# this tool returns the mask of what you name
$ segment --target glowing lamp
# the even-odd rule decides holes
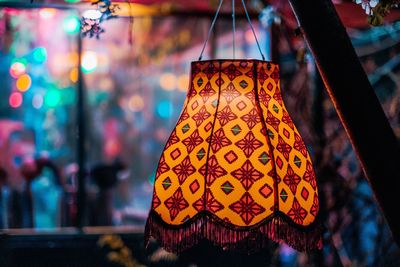
[[[151,208],[146,227],[146,238],[154,237],[167,250],[178,253],[197,244],[200,240],[207,239],[213,243],[226,249],[237,249],[252,251],[267,247],[269,240],[286,243],[297,250],[305,251],[321,247],[321,231],[316,219],[319,208],[317,184],[310,156],[302,139],[285,107],[281,96],[279,66],[271,62],[256,60],[210,60],[192,62],[188,94],[180,117],[162,153],[157,169]]]

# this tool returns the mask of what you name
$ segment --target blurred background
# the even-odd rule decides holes
[[[141,238],[151,199],[156,168],[165,143],[174,127],[185,99],[189,80],[190,62],[198,59],[218,1],[183,1],[141,0],[130,2],[81,2],[77,0],[36,2],[0,2],[0,228],[7,238],[1,239],[0,246],[9,252],[3,259],[5,266],[34,266],[30,265],[13,265],[18,257],[9,248],[25,250],[37,242],[45,249],[51,247],[64,248],[57,243],[68,234],[81,235],[81,244],[95,244],[101,252],[107,242],[126,243],[128,249],[137,251],[121,262],[105,257],[106,266],[139,266],[143,264],[154,266],[196,266],[196,260],[186,258],[182,259],[162,251],[155,246],[151,252],[144,253]],[[282,90],[286,105],[313,157],[320,191],[321,215],[325,227],[323,251],[309,254],[299,253],[285,245],[272,245],[267,254],[253,256],[256,266],[400,266],[400,250],[394,243],[350,144],[333,107],[302,36],[296,33],[297,25],[287,1],[248,0],[247,4],[262,50],[267,58],[281,64]],[[347,29],[357,53],[394,130],[399,137],[400,27],[398,10],[393,11],[383,26],[371,27],[367,22],[366,1],[334,1],[338,12]],[[231,2],[223,5],[222,12],[205,52],[205,58],[232,58],[232,41]],[[236,58],[260,58],[256,43],[240,4],[237,0]],[[79,143],[78,135],[80,122],[85,129]],[[79,180],[84,175],[85,190],[79,189]],[[81,36],[81,24],[88,27],[85,36]],[[222,261],[230,256],[214,253]],[[85,94],[82,102],[79,96],[79,89]],[[111,16],[98,20],[109,11]],[[49,246],[49,234],[55,236]],[[99,265],[64,265],[69,266],[104,266]],[[70,237],[64,245],[73,244]],[[65,266],[60,264],[35,266]],[[44,232],[48,237],[39,239]]]

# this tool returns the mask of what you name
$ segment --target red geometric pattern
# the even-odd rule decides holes
[[[246,225],[249,225],[255,216],[265,211],[265,208],[260,205],[254,201],[249,192],[245,192],[239,201],[236,202],[230,205],[229,208],[239,214],[240,216],[243,220]]]
[[[246,161],[242,166],[241,168],[231,172],[231,175],[238,179],[242,184],[246,190],[249,190],[250,188],[254,183],[254,182],[258,180],[264,176],[262,173],[255,169],[251,162],[247,159]]]
[[[227,174],[227,171],[220,166],[215,156],[212,156],[205,165],[200,168],[199,172],[204,176],[206,176],[206,184],[209,186],[218,178]]]
[[[277,150],[282,153],[282,154],[285,158],[287,161],[289,158],[289,154],[292,149],[292,147],[286,143],[283,139],[284,138],[279,137],[278,141]]]
[[[308,190],[304,187],[303,188],[301,192],[301,195],[304,200],[308,200],[309,194]]]
[[[295,134],[295,142],[293,147],[297,150],[301,152],[304,156],[307,156],[307,150],[303,140],[302,139],[299,135]]]
[[[190,160],[189,156],[187,156],[180,164],[176,166],[172,169],[175,174],[177,175],[179,182],[179,183],[181,186],[186,179],[186,178],[195,172],[196,170],[191,163]]]
[[[294,124],[291,118],[287,112],[285,111],[283,111],[282,120],[282,122],[289,126],[292,129],[294,129]]]
[[[199,189],[200,187],[200,185],[198,181],[197,180],[197,179],[191,183],[189,187],[191,191],[192,194],[196,193]]]
[[[170,153],[171,159],[172,157],[175,161],[181,154],[180,150],[181,149],[177,148]]]
[[[318,213],[319,209],[319,204],[318,195],[315,193],[314,195],[313,204],[310,211],[311,214],[316,217]]]
[[[261,195],[265,198],[267,198],[272,194],[273,190],[268,184],[266,184],[262,187],[261,187],[259,191]]]
[[[166,164],[164,154],[160,159],[156,174],[156,176],[160,176],[159,175],[166,172],[170,170],[170,167]]]
[[[234,151],[230,151],[224,155],[225,160],[231,164],[237,160],[238,158],[238,157]]]
[[[268,95],[264,89],[260,89],[259,98],[262,103],[263,103],[266,107],[271,99],[271,96],[269,94]]]
[[[226,136],[223,129],[221,128],[215,132],[211,139],[211,148],[214,153],[218,152],[222,147],[225,147],[231,145],[232,143]]]
[[[240,94],[236,89],[232,83],[230,83],[226,88],[221,91],[221,96],[223,96],[226,100],[229,105],[235,98],[236,98],[240,96]]]
[[[263,85],[265,81],[268,77],[268,75],[265,71],[264,68],[261,68],[258,74],[258,79],[261,85]]]
[[[214,63],[210,62],[212,63],[209,63],[207,67],[203,70],[203,73],[206,74],[207,78],[210,79],[214,76],[214,74],[218,73],[219,71],[219,70],[214,64]]]
[[[251,129],[257,124],[261,121],[260,116],[256,108],[253,108],[249,113],[241,117],[242,120],[246,122],[250,129]]]
[[[195,121],[197,127],[199,127],[204,121],[208,119],[211,115],[209,112],[207,112],[206,108],[203,106],[198,113],[197,113],[193,116],[193,120]]]
[[[185,108],[182,112],[182,113],[177,123],[178,124],[182,123],[184,121],[190,117],[189,113],[187,112],[187,108]]]
[[[267,124],[272,126],[275,130],[276,131],[278,131],[278,129],[280,122],[272,113],[268,113],[267,115],[266,122]]]
[[[217,119],[218,119],[221,125],[222,126],[226,125],[229,122],[233,120],[237,119],[237,116],[234,114],[229,106],[227,106],[220,111],[219,111],[217,115]]]
[[[294,198],[293,205],[288,214],[294,222],[298,224],[302,224],[305,217],[306,217],[307,213],[307,211],[303,208],[302,208],[300,204],[297,200],[298,199]]]
[[[299,133],[285,108],[280,91],[279,82],[279,68],[276,64],[252,60],[244,61],[201,61],[192,64],[192,77],[184,108],[162,154],[156,175],[152,207],[166,223],[177,227],[184,222],[190,224],[190,220],[201,211],[206,210],[225,222],[234,226],[244,227],[258,224],[277,211],[291,219],[293,223],[306,226],[313,222],[318,212],[319,206],[316,180],[310,157]]]
[[[248,159],[256,149],[262,146],[262,143],[258,140],[257,140],[252,132],[249,132],[243,139],[235,143],[236,146],[240,148],[244,152],[247,157]]]
[[[216,93],[214,89],[212,88],[210,83],[208,82],[203,90],[200,91],[199,94],[202,98],[203,102],[206,103],[208,99]]]
[[[221,71],[225,74],[226,74],[231,81],[237,77],[242,75],[242,74],[237,68],[234,64],[229,65],[227,68]]]
[[[200,132],[196,129],[190,136],[182,141],[182,143],[186,146],[188,153],[190,153],[199,145],[204,141],[203,138],[200,137],[199,133]]]
[[[312,167],[311,163],[308,161],[307,160],[306,167],[306,171],[303,177],[304,180],[310,183],[314,190],[317,187],[315,174]]]
[[[160,206],[161,202],[159,198],[156,194],[154,190],[153,195],[152,204],[152,208],[155,209]]]
[[[287,175],[283,178],[284,183],[288,185],[292,193],[294,194],[296,193],[297,185],[300,183],[301,179],[293,170],[290,166],[288,166]]]
[[[178,188],[172,196],[165,201],[165,205],[169,210],[170,216],[172,221],[178,214],[179,214],[179,212],[187,208],[189,205],[188,203],[183,196],[183,194],[181,188]]]
[[[179,142],[180,140],[177,135],[176,130],[175,128],[173,132],[172,132],[167,144],[166,143],[165,149],[167,149],[171,146]]]
[[[215,213],[223,209],[224,207],[221,203],[217,201],[211,191],[212,190],[206,189],[205,193],[206,199],[205,201],[204,198],[204,194],[200,199],[195,202],[194,202],[193,206],[197,211],[201,211],[204,210],[204,204],[206,209],[206,210],[213,211],[211,212]]]

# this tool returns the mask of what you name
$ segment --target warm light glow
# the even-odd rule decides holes
[[[31,79],[29,75],[28,74],[24,74],[20,76],[16,82],[16,86],[19,91],[24,92],[28,90],[30,88],[31,84]]]
[[[9,99],[9,103],[12,108],[17,108],[21,106],[23,101],[23,97],[21,93],[17,92],[13,92],[10,96]]]
[[[40,109],[43,105],[43,96],[39,94],[38,94],[34,95],[34,96],[32,100],[32,106],[37,109]]]
[[[13,63],[10,68],[10,74],[13,78],[17,78],[21,75],[25,73],[26,69],[26,65],[18,61],[17,61]]]
[[[143,110],[144,106],[144,101],[142,97],[138,95],[133,95],[130,99],[128,105],[129,109],[134,112],[137,112]]]
[[[41,9],[39,13],[41,18],[44,19],[49,19],[53,18],[56,14],[56,9],[50,8],[45,8]]]
[[[255,38],[253,33],[251,29],[250,29],[246,31],[245,34],[245,39],[248,44],[252,44],[255,43]],[[258,35],[257,32],[256,35]]]
[[[178,90],[182,92],[187,92],[187,90],[189,82],[189,77],[186,75],[182,75],[178,77],[177,84]]]
[[[83,12],[83,15],[81,15],[85,18],[94,20],[101,19],[99,18],[103,15],[102,14],[99,10],[92,9],[90,10],[85,10],[87,11]]]
[[[174,74],[170,73],[165,73],[161,75],[160,80],[160,84],[161,88],[167,91],[171,91],[175,89],[176,85],[176,77]]]
[[[63,23],[63,29],[64,29],[66,33],[70,34],[74,34],[78,32],[79,32],[80,27],[80,23],[79,19],[75,16],[70,16],[66,18]]]
[[[317,183],[310,156],[304,142],[285,107],[280,89],[279,66],[271,62],[240,59],[242,60],[216,60],[196,62],[192,63],[190,89],[179,119],[166,144],[158,165],[154,185],[153,203],[146,227],[146,238],[152,237],[160,241],[163,246],[177,253],[206,239],[222,248],[235,243],[232,249],[243,248],[251,251],[260,249],[264,239],[270,239],[281,242],[300,250],[322,247],[321,230],[313,225],[318,215],[319,205]],[[176,104],[167,98],[156,104],[156,112],[162,119],[171,118],[175,113]],[[182,237],[190,237],[188,243],[182,244]],[[249,239],[261,241],[246,244]]]
[[[87,73],[93,72],[97,67],[98,63],[97,53],[93,51],[87,51],[83,53],[81,66],[82,66],[83,71]]]
[[[78,80],[78,68],[74,67],[76,68],[74,68],[70,71],[69,78],[70,78],[71,82],[76,83]]]

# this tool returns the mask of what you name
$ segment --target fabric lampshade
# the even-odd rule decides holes
[[[286,109],[281,96],[279,66],[271,62],[256,60],[211,60],[192,62],[189,89],[182,113],[162,153],[156,174],[152,204],[146,227],[146,240],[154,236],[166,250],[178,253],[193,246],[203,239],[207,239],[213,243],[226,249],[238,249],[248,251],[255,251],[267,246],[269,240],[286,243],[296,249],[303,251],[321,247],[321,232],[316,221],[319,208],[317,184],[310,156],[300,135]]]

